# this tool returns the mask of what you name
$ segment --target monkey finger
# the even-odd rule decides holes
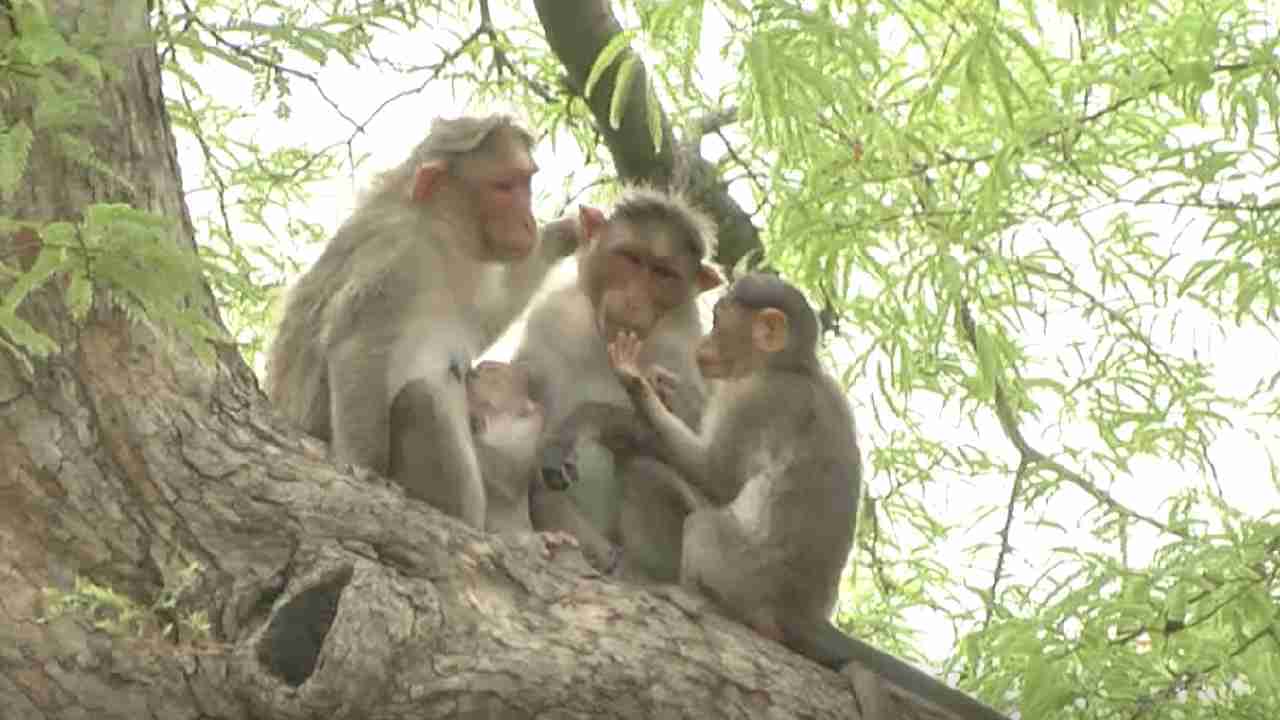
[[[544,559],[551,559],[557,550],[564,548],[575,549],[581,549],[577,537],[566,531],[546,531],[537,533],[541,546],[541,553]]]
[[[655,384],[664,383],[674,386],[678,381],[678,377],[675,373],[660,365],[652,365],[649,369],[650,378]]]
[[[658,398],[667,411],[674,413],[675,394],[673,389],[669,388],[658,387],[655,391]]]

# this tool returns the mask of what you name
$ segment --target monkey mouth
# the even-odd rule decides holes
[[[697,364],[700,374],[705,378],[718,380],[726,378],[729,374],[724,365],[720,363],[698,360]]]
[[[597,330],[606,343],[612,343],[621,333],[633,333],[639,340],[644,341],[652,327],[642,327],[634,323],[613,320],[607,317],[606,313],[602,312],[597,315]]]

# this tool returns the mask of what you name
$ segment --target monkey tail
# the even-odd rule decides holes
[[[833,670],[839,670],[851,663],[856,663],[902,689],[954,713],[965,720],[1010,720],[1007,716],[966,694],[947,685],[909,664],[858,639],[847,636],[827,620],[817,626],[800,630],[790,629],[787,633],[787,643],[792,649]]]

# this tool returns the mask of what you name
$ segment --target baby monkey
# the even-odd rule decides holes
[[[483,482],[485,497],[484,529],[492,534],[537,536],[544,557],[551,558],[556,548],[579,548],[578,540],[568,532],[534,532],[530,515],[530,484],[535,481],[539,439],[545,424],[545,408],[530,397],[530,378],[527,368],[518,363],[482,361],[465,374],[468,418]]]
[[[538,442],[543,430],[545,418],[543,408],[529,397],[529,375],[524,366],[484,360],[467,373],[466,389],[469,421],[475,443],[486,495],[485,530],[499,533],[532,532],[529,513],[529,484],[535,473]]]
[[[636,362],[638,343],[630,333],[621,333],[609,347],[610,361],[638,411],[652,424],[669,460],[679,473],[661,478],[676,487],[691,511],[684,522],[680,582],[708,597],[732,617],[820,663],[838,670],[853,660],[896,685],[969,719],[1006,720],[1005,716],[898,659],[843,634],[828,621],[837,599],[840,576],[851,550],[861,483],[861,463],[852,415],[840,386],[822,370],[816,354],[819,328],[814,312],[799,290],[772,274],[749,274],[736,281],[715,305],[713,327],[697,346],[696,361],[705,379],[720,381],[708,403],[698,435],[671,412]]]

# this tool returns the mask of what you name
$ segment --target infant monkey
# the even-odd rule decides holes
[[[522,365],[483,361],[468,372],[466,386],[469,421],[475,443],[486,495],[485,530],[497,533],[532,532],[529,511],[529,485],[535,474],[538,442],[544,427],[545,415],[542,406],[529,397],[529,373]]]
[[[861,481],[861,464],[852,415],[840,386],[822,370],[817,357],[818,320],[799,290],[773,275],[751,274],[738,279],[715,305],[713,329],[698,344],[696,361],[704,378],[721,381],[707,404],[699,435],[670,412],[636,362],[637,340],[625,332],[609,345],[610,361],[638,411],[652,424],[669,460],[680,473],[661,479],[675,485],[691,512],[684,521],[680,581],[707,596],[732,617],[820,663],[838,670],[853,660],[887,680],[968,719],[1007,720],[1003,715],[890,655],[843,634],[828,621],[837,599],[839,580],[852,546]]]

